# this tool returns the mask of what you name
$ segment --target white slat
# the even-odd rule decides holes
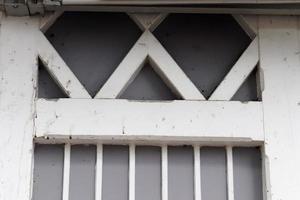
[[[162,164],[162,184],[161,182],[162,190],[162,200],[168,200],[168,147],[166,146],[162,146],[161,150],[162,156],[161,154]]]
[[[252,39],[253,39],[257,36],[258,32],[258,16],[256,15],[233,15],[234,18],[239,24],[243,29],[248,36]]]
[[[197,88],[177,64],[173,58],[169,54],[160,43],[153,35],[150,31],[145,31],[148,32],[149,40],[149,56],[150,62],[155,71],[159,74],[161,78],[163,78],[165,83],[172,89],[174,93],[186,100],[205,100],[205,98]]]
[[[194,148],[194,192],[195,200],[201,200],[201,168],[200,151],[200,147],[197,145],[195,145]]]
[[[99,92],[96,94],[95,98],[116,98],[122,94],[122,93],[133,80],[140,71],[147,57],[147,34],[144,33],[135,44],[120,64],[110,77],[107,82],[103,85]]]
[[[141,102],[116,99],[112,100],[104,99],[60,99],[55,101],[40,99],[36,102],[37,110],[37,117],[35,121],[36,131],[36,135],[39,137],[69,138],[70,135],[75,138],[84,138],[88,139],[101,138],[122,138],[126,137],[150,140],[155,138],[161,140],[172,139],[178,139],[186,137],[193,140],[207,140],[224,141],[224,139],[231,141],[264,141],[263,122],[263,116],[261,102],[249,102],[247,104],[235,101],[182,101],[160,102]]]
[[[103,166],[103,145],[101,144],[97,144],[97,149],[96,166],[96,172],[95,195],[95,200],[102,200],[102,176],[103,170],[102,172]]]
[[[236,63],[229,72],[224,79],[213,93],[209,99],[210,100],[230,100],[238,90],[243,83],[247,78],[256,66],[259,60],[258,51],[258,38],[255,38],[241,56]]]
[[[71,146],[68,142],[66,145],[65,143],[64,156],[64,162],[63,179],[63,196],[62,200],[69,200],[69,190],[70,172],[70,166],[71,150]]]
[[[133,144],[132,143],[129,147],[129,200],[135,200],[135,163],[136,165],[135,158],[135,145]]]
[[[39,56],[44,65],[49,73],[52,77],[58,84],[65,94],[72,98],[91,98],[91,97],[84,87],[69,68],[67,65],[55,49],[43,34],[40,32],[41,33],[36,35],[38,35],[38,43],[39,41],[38,50]]]
[[[234,200],[234,190],[233,167],[233,154],[231,145],[226,147],[227,163],[227,191],[227,200]]]

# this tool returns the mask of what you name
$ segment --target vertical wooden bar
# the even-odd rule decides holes
[[[194,148],[194,192],[195,200],[201,200],[201,168],[200,151],[200,147],[197,145],[195,145]]]
[[[135,145],[133,144],[132,143],[129,147],[129,200],[135,200]]]
[[[227,200],[234,200],[234,193],[233,172],[233,154],[231,145],[226,147],[227,161]]]
[[[168,200],[168,147],[166,146],[162,146],[162,200]]]
[[[267,199],[294,199],[300,197],[300,175],[299,171],[300,167],[300,158],[299,154],[300,150],[300,86],[300,59],[299,55],[300,49],[300,28],[299,17],[295,16],[259,16],[259,35],[260,57],[260,64],[263,76],[263,86],[262,101],[263,105],[265,137],[264,154],[262,158],[265,162],[265,167]]]
[[[68,142],[66,145],[65,143],[64,158],[64,163],[63,186],[63,196],[62,200],[69,200],[69,190],[70,172],[70,164],[71,150],[71,146]]]
[[[0,131],[1,135],[0,142],[0,199],[11,200],[31,200],[33,151],[34,122],[35,116],[35,103],[37,68],[37,44],[36,39],[39,28],[39,17],[13,17],[5,15],[0,11],[0,88]]]
[[[95,194],[95,200],[101,200],[102,198],[102,176],[103,158],[103,145],[101,144],[97,144],[97,149],[96,166],[96,175]]]

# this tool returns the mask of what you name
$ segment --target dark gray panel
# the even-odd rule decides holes
[[[262,185],[262,174],[261,157],[260,148],[233,148],[233,162],[234,182],[235,200],[263,200]]]
[[[234,19],[229,15],[192,14],[171,14],[155,31],[154,33],[157,37],[183,70],[191,79],[194,83],[202,92],[207,99],[223,79],[240,56],[250,43],[252,41]]]
[[[56,83],[52,78],[46,69],[45,66],[44,67],[42,63],[39,59],[38,81],[38,97],[41,98],[68,98],[68,97],[63,91]]]
[[[161,200],[161,147],[156,147],[142,146],[144,147],[137,146],[136,149],[136,200]]]
[[[70,181],[69,200],[95,200],[95,179],[96,151],[96,147],[91,145],[90,146],[82,145],[73,145],[71,148],[70,172]]]
[[[129,151],[128,146],[104,146],[103,151],[103,183],[102,196],[102,200],[128,200],[129,176]]]
[[[86,12],[67,12],[62,15],[51,28],[47,31],[46,36],[81,82],[93,97],[113,72],[137,40],[141,34],[140,30],[136,25],[129,17],[126,13]]]
[[[227,194],[226,171],[226,152],[224,148],[204,147],[200,151],[201,169],[201,182],[202,200],[227,200]]]
[[[41,145],[35,144],[34,164],[33,187],[33,193],[32,200],[62,200],[63,176],[63,171],[64,149],[64,145]]]
[[[174,200],[193,200],[194,196],[194,159],[193,148],[189,146],[185,147],[168,147],[168,185],[169,199]]]
[[[258,101],[257,88],[257,81],[256,77],[257,69],[254,69],[249,76],[241,86],[234,96],[233,96],[232,100],[237,101]]]
[[[142,69],[135,79],[129,86],[121,96],[120,98],[124,99],[145,100],[173,100],[178,98],[172,93],[172,92],[158,75],[153,69],[149,63],[146,63],[146,64]]]

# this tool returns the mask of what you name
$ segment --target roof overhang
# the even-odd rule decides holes
[[[216,13],[239,14],[247,14],[290,15],[300,15],[300,0],[226,0],[226,2],[223,0],[0,0],[0,10],[2,10],[9,15],[30,15],[43,14],[48,11],[62,10],[69,11],[110,11],[115,12],[119,11],[130,12],[165,12],[172,13],[176,12],[185,13]]]

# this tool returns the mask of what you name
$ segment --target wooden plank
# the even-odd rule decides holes
[[[194,192],[195,200],[201,200],[201,167],[200,150],[200,146],[198,145],[194,145]]]
[[[161,154],[162,164],[162,185],[161,183],[162,189],[162,200],[168,200],[168,147],[165,145],[163,145],[161,150],[162,156]]]
[[[129,147],[129,200],[135,200],[135,163],[136,165],[135,158],[135,146],[134,144],[130,144]]]
[[[226,149],[227,165],[227,199],[230,200],[234,200],[234,185],[233,168],[233,155],[232,148],[231,146],[227,146]]]
[[[299,42],[300,33],[299,26],[299,18],[290,16],[263,16],[259,18],[259,29],[260,63],[264,81],[264,89],[262,95],[264,115],[265,141],[265,149],[263,157],[265,161],[265,173],[267,176],[266,190],[268,199],[294,199],[300,195],[300,175],[299,171],[300,167],[300,158],[297,153],[300,152],[300,91],[300,68],[299,51],[300,53]]]
[[[44,14],[46,15],[41,17],[41,21],[40,30],[44,33],[50,28],[63,13],[63,11],[62,10],[58,10],[53,12],[48,13]]]
[[[102,178],[103,160],[103,145],[101,144],[97,144],[97,152],[96,169],[96,181],[95,188],[95,200],[102,200]]]
[[[140,71],[147,57],[147,35],[148,34],[144,33],[135,44],[120,64],[110,77],[107,82],[103,85],[99,92],[96,94],[95,98],[116,98],[120,96],[126,89],[127,87],[134,79]]]
[[[91,98],[91,97],[87,91],[67,65],[55,49],[43,34],[44,33],[40,32],[37,35],[37,39],[39,44],[38,47],[38,53],[41,60],[51,76],[58,84],[65,94],[66,93],[69,97],[74,98]]]
[[[248,36],[252,39],[255,39],[258,33],[258,16],[254,15],[233,15],[233,16],[235,19],[243,29]]]
[[[55,101],[39,99],[36,104],[37,108],[36,127],[36,135],[39,137],[44,136],[62,138],[84,138],[88,139],[101,138],[116,138],[125,136],[133,138],[148,139],[155,138],[166,139],[166,136],[173,138],[179,138],[184,137],[192,139],[199,138],[215,140],[256,141],[263,141],[264,137],[263,133],[262,112],[261,102],[251,102],[247,103],[235,102],[211,101],[181,101],[159,102],[143,102],[122,100],[86,99],[60,99]]]
[[[148,40],[149,48],[149,59],[151,64],[154,69],[160,76],[164,81],[172,90],[176,94],[184,99],[189,100],[205,100],[205,98],[197,88],[181,69],[176,62],[164,48],[151,32],[147,31],[144,33],[148,33],[149,41]]]
[[[9,199],[20,200],[31,200],[31,195],[32,173],[33,147],[34,123],[33,118],[35,117],[34,110],[35,88],[37,84],[37,65],[36,56],[37,52],[35,51],[37,44],[35,40],[36,36],[35,30],[39,28],[39,20],[35,17],[12,17],[2,16],[0,11],[0,91],[0,131],[1,135],[0,142],[0,199],[11,200]]]
[[[230,100],[238,90],[240,87],[250,74],[257,65],[259,60],[258,51],[258,38],[255,38],[241,56],[217,88],[213,93],[209,99],[210,100]]]
[[[68,142],[66,145],[65,143],[64,156],[64,161],[63,184],[63,189],[62,200],[69,200],[69,192],[70,186],[69,188],[70,176],[70,168],[71,150],[71,146]]]

